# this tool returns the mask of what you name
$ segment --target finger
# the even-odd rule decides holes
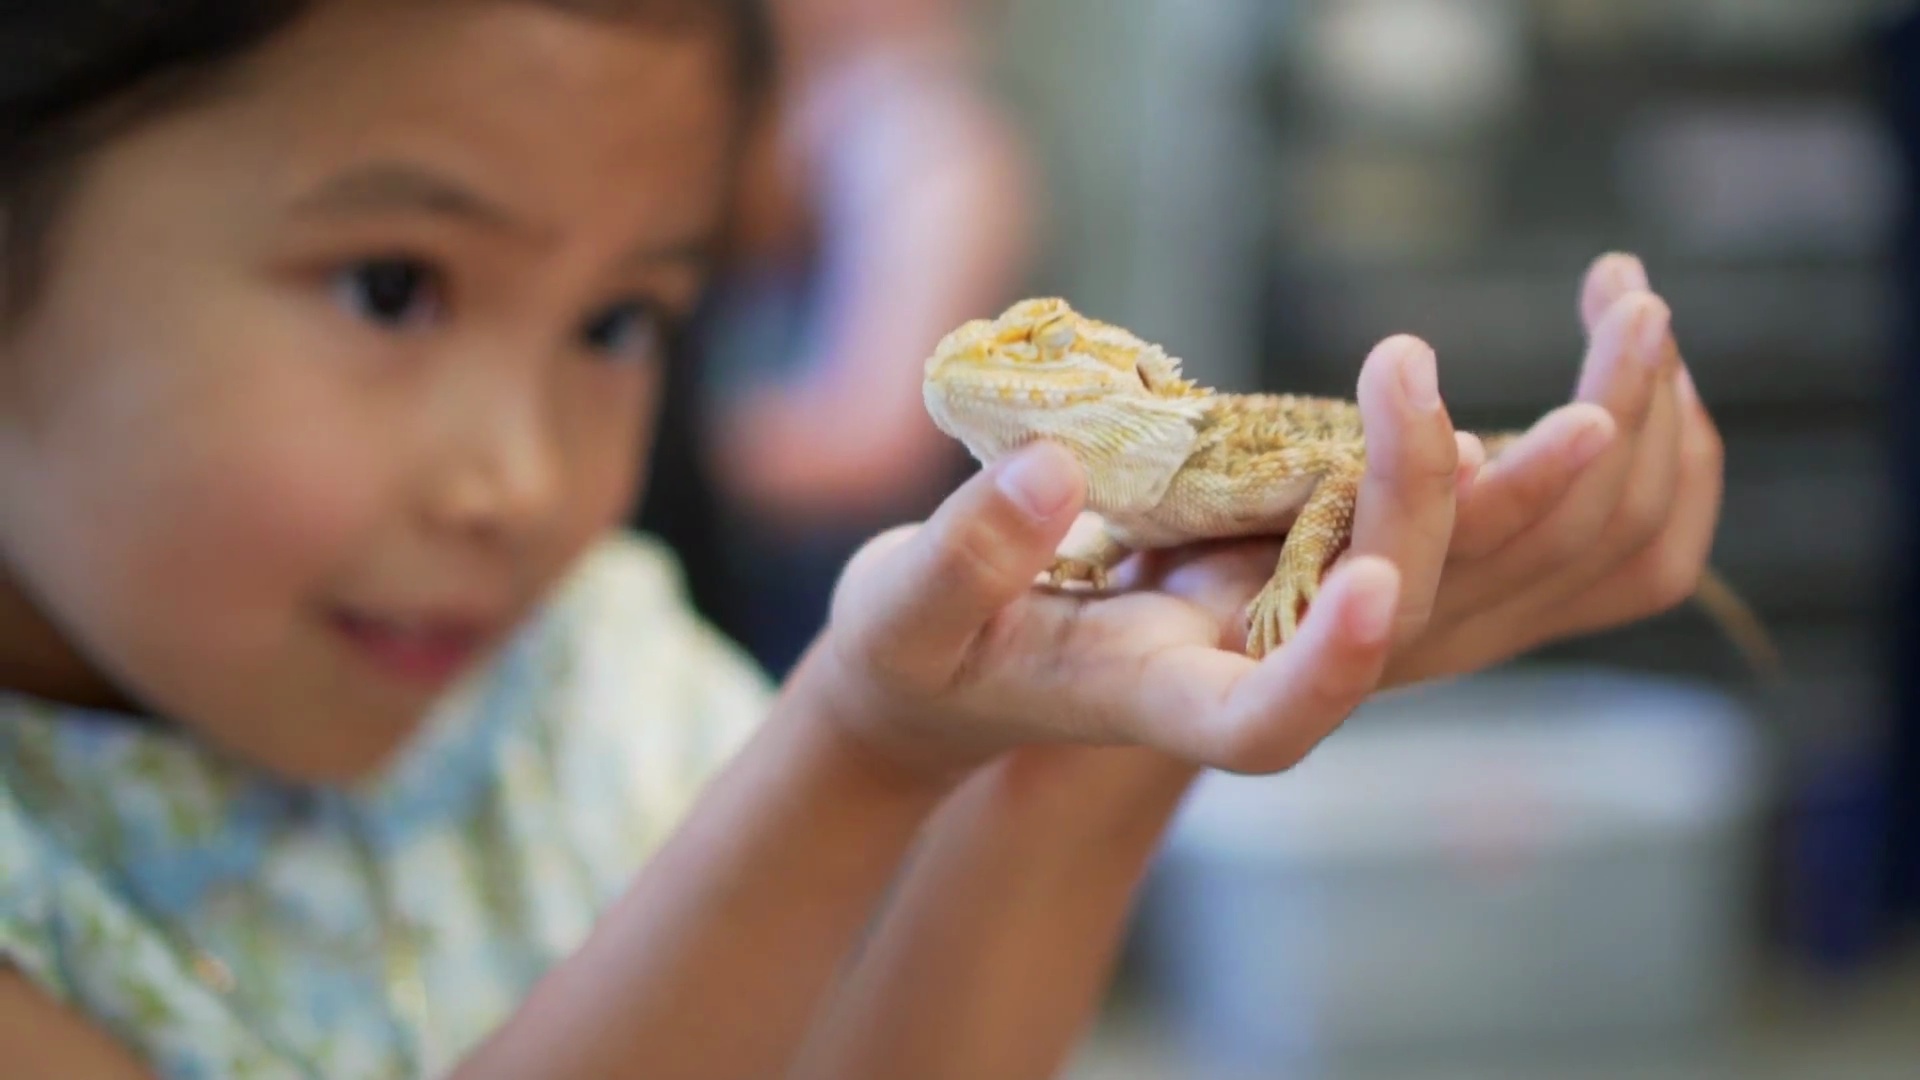
[[[1685,600],[1695,589],[1714,540],[1722,501],[1724,449],[1719,435],[1682,369],[1677,375],[1676,400],[1684,421],[1673,513],[1664,532],[1635,557],[1573,597],[1538,590],[1518,595],[1507,603],[1481,609],[1457,625],[1443,640],[1404,663],[1396,661],[1387,674],[1393,684],[1411,683],[1446,673],[1484,668],[1551,640],[1613,628],[1657,613]]]
[[[1478,488],[1461,511],[1466,536],[1455,536],[1456,558],[1478,562],[1471,587],[1453,587],[1444,598],[1447,611],[1435,613],[1444,621],[1538,588],[1585,585],[1596,575],[1591,568],[1570,579],[1569,573],[1585,568],[1589,547],[1611,518],[1635,459],[1635,443],[1653,394],[1655,366],[1637,359],[1664,340],[1664,305],[1647,293],[1634,293],[1615,303],[1601,321],[1590,345],[1587,364],[1584,393],[1601,401],[1577,401],[1544,419],[1489,466],[1485,495]],[[1563,439],[1599,438],[1576,427],[1595,408],[1605,413],[1612,430],[1603,445],[1581,447],[1595,453],[1573,469],[1571,483],[1555,484],[1554,472],[1565,469],[1549,456],[1556,434]],[[1649,344],[1649,325],[1662,333]]]
[[[834,617],[870,654],[880,669],[936,681],[951,676],[990,619],[1028,592],[1039,573],[1049,565],[1085,499],[1085,479],[1073,457],[1061,447],[1045,442],[1034,444],[976,474],[951,495],[925,524],[895,542],[885,557],[866,561],[857,575],[850,568],[841,595],[836,597]]]
[[[1596,402],[1609,410],[1624,432],[1633,435],[1642,427],[1669,358],[1666,345],[1672,314],[1666,302],[1652,292],[1634,291],[1615,302],[1595,328],[1577,386],[1575,400]]]
[[[1367,441],[1367,466],[1361,482],[1349,551],[1352,556],[1375,555],[1393,562],[1401,575],[1398,636],[1406,639],[1425,627],[1453,531],[1460,464],[1460,446],[1440,394],[1435,356],[1425,343],[1407,336],[1388,339],[1373,351],[1361,373],[1357,395]]]
[[[912,537],[922,526],[918,524],[908,524],[890,528],[865,543],[852,557],[843,571],[842,580],[859,578],[870,564],[883,561]]]
[[[1633,256],[1615,253],[1596,259],[1582,291],[1582,318],[1589,331],[1589,345],[1574,397],[1607,408],[1615,423],[1619,436],[1582,479],[1557,526],[1561,534],[1591,536],[1610,515],[1629,474],[1668,364],[1671,312],[1663,300],[1651,292],[1643,265]]]
[[[1621,567],[1571,602],[1555,606],[1542,614],[1560,616],[1548,624],[1553,635],[1593,632],[1666,611],[1690,598],[1709,559],[1720,516],[1724,489],[1724,451],[1720,437],[1683,368],[1676,376],[1676,407],[1682,418],[1677,471],[1672,500],[1674,510],[1663,531]]]
[[[1082,694],[1098,699],[1097,710],[1123,724],[1122,739],[1160,750],[1196,764],[1239,772],[1277,772],[1296,762],[1374,690],[1389,648],[1401,577],[1390,562],[1376,557],[1359,557],[1335,568],[1303,621],[1299,635],[1258,664],[1243,655],[1197,644],[1152,650],[1134,667],[1130,678],[1076,679]]]
[[[1637,351],[1641,366],[1652,368],[1654,386],[1620,511],[1615,516],[1614,536],[1608,537],[1616,551],[1636,551],[1664,527],[1677,473],[1675,462],[1681,446],[1683,420],[1676,400],[1682,363],[1672,323],[1672,312],[1667,308],[1658,324],[1644,325],[1638,333]],[[1627,289],[1650,290],[1644,269],[1635,259],[1616,267],[1615,275]]]
[[[1307,615],[1298,637],[1236,680],[1214,710],[1162,716],[1202,716],[1208,721],[1197,728],[1185,725],[1177,731],[1195,740],[1182,747],[1191,759],[1232,772],[1270,774],[1294,767],[1376,690],[1387,659],[1402,590],[1402,575],[1391,561],[1362,555],[1337,568]]]
[[[1585,467],[1574,486],[1547,517],[1526,528],[1508,546],[1495,552],[1503,563],[1497,577],[1503,587],[1512,589],[1564,568],[1593,541],[1612,516],[1627,482],[1653,400],[1667,325],[1667,309],[1663,302],[1647,293],[1634,293],[1614,305],[1598,328],[1590,353],[1581,398],[1601,404],[1612,415],[1617,435],[1600,455]]]
[[[1620,300],[1632,292],[1652,290],[1642,261],[1629,254],[1616,252],[1602,255],[1591,264],[1583,282],[1580,301],[1582,323],[1589,335],[1593,334],[1609,310]]]
[[[1549,599],[1569,600],[1606,576],[1646,546],[1663,531],[1673,508],[1682,427],[1676,403],[1676,375],[1679,369],[1678,352],[1669,323],[1663,322],[1659,338],[1639,341],[1640,362],[1654,365],[1654,388],[1642,428],[1630,447],[1631,459],[1619,487],[1619,496],[1603,523],[1592,529],[1579,522],[1566,526],[1562,547],[1569,552],[1579,551],[1553,579]]]
[[[1514,540],[1528,527],[1546,518],[1570,493],[1585,468],[1612,444],[1617,432],[1611,414],[1595,404],[1576,402],[1551,412],[1522,437],[1483,468],[1460,502],[1451,549],[1454,558],[1473,560],[1487,557]]]
[[[1671,512],[1683,432],[1671,378],[1665,378],[1654,397],[1616,508],[1589,561],[1607,564],[1629,556],[1644,546],[1663,529]]]

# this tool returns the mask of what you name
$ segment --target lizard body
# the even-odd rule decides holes
[[[995,319],[971,320],[945,337],[924,364],[923,399],[934,423],[985,465],[1035,439],[1053,440],[1075,455],[1087,477],[1087,509],[1099,516],[1101,529],[1062,548],[1046,578],[1053,587],[1082,583],[1104,588],[1108,573],[1132,552],[1172,547],[1200,540],[1286,535],[1274,575],[1248,607],[1247,652],[1258,659],[1292,639],[1324,576],[1349,543],[1366,452],[1359,407],[1349,400],[1298,395],[1221,393],[1184,378],[1179,360],[1122,328],[1081,315],[1060,299],[1041,298],[1016,303]],[[1695,597],[1759,670],[1777,666],[1772,643],[1743,600],[1709,571]],[[1514,432],[1483,437],[1491,457],[1518,436]]]

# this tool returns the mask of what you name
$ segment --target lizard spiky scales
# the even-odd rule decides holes
[[[997,318],[972,320],[944,337],[924,365],[924,401],[935,424],[986,464],[1037,438],[1055,441],[1073,452],[1088,477],[1088,509],[1098,515],[1102,527],[1089,539],[1064,546],[1046,578],[1052,586],[1089,582],[1098,588],[1129,553],[1203,540],[1286,534],[1274,575],[1248,608],[1248,654],[1258,658],[1290,641],[1328,570],[1348,546],[1366,453],[1359,406],[1345,399],[1293,395],[1220,393],[1190,381],[1167,351],[1121,328],[1081,315],[1062,299],[1042,298],[1015,303]],[[1770,640],[1737,595],[1709,573],[1698,598],[1758,669],[1771,670],[1776,662]],[[1494,454],[1516,435],[1501,432],[1483,440]]]

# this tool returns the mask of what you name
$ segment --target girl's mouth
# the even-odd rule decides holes
[[[452,681],[474,661],[490,636],[487,622],[475,619],[437,616],[388,617],[341,610],[333,612],[331,623],[354,648],[380,670],[403,681],[436,689]]]

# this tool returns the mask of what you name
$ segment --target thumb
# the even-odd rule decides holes
[[[870,561],[856,557],[836,605],[835,618],[882,668],[910,679],[948,680],[990,619],[1028,592],[1074,524],[1085,497],[1085,479],[1074,457],[1060,446],[1040,441],[984,468],[949,497],[925,524]]]

